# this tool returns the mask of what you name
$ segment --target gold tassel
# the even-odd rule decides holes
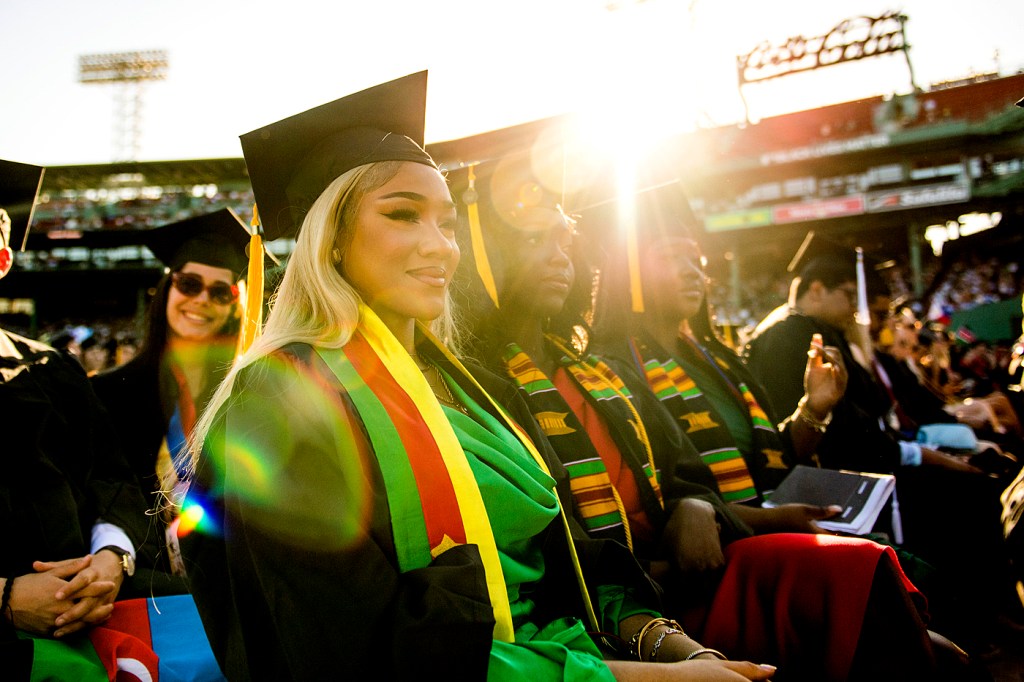
[[[500,307],[493,273],[488,258],[483,234],[479,216],[478,195],[475,189],[475,177],[474,168],[476,163],[468,167],[468,187],[466,195],[471,200],[467,200],[467,210],[470,229],[470,234],[474,257],[478,274],[486,291],[497,309]]]
[[[634,313],[644,313],[643,291],[640,273],[639,254],[636,219],[635,214],[629,216],[625,226],[627,245],[627,251],[632,309]]]
[[[246,284],[244,292],[242,311],[242,322],[238,344],[238,354],[244,353],[259,336],[262,328],[264,276],[262,239],[258,231],[259,221],[257,208],[254,204],[251,224],[252,230],[250,234],[249,259]]]

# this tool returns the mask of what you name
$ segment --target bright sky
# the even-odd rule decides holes
[[[741,120],[743,111],[735,83],[735,57],[766,41],[776,45],[795,35],[820,36],[845,18],[901,9],[908,15],[907,34],[918,85],[996,69],[1006,76],[1024,68],[1024,3],[1020,0],[859,0],[510,0],[87,0],[5,0],[0,6],[5,58],[0,65],[0,81],[6,94],[0,116],[0,158],[49,165],[108,162],[114,158],[115,86],[78,84],[78,57],[83,54],[160,49],[169,51],[169,78],[146,85],[139,160],[240,157],[239,134],[375,84],[426,68],[430,70],[426,141],[454,138],[570,111],[602,111],[617,121],[637,120],[645,128],[667,119],[680,130],[697,122],[723,124]],[[754,118],[879,94],[910,91],[908,70],[901,55],[891,55],[747,87],[747,98]]]

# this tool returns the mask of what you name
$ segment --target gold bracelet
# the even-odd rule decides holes
[[[636,655],[638,660],[643,660],[642,655],[642,644],[644,637],[661,624],[673,629],[675,629],[684,634],[682,626],[677,621],[661,617],[652,619],[636,632],[630,642],[631,652]]]
[[[796,416],[807,424],[813,429],[819,433],[825,433],[832,420],[832,412],[830,411],[823,419],[819,420],[812,414],[807,406],[807,399],[805,395],[798,403]]]
[[[712,655],[721,660],[727,660],[727,657],[721,652],[715,649],[702,647],[689,654],[684,660],[689,661],[701,655],[708,654]]]

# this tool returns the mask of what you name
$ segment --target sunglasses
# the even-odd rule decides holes
[[[172,286],[183,295],[190,298],[198,296],[205,290],[212,301],[222,305],[230,305],[237,301],[239,293],[238,287],[222,282],[217,282],[207,285],[200,275],[194,273],[174,272],[172,276]]]

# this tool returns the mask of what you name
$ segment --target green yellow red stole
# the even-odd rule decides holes
[[[723,498],[729,502],[742,502],[759,499],[760,494],[747,463],[723,420],[711,402],[674,358],[651,339],[631,338],[630,344],[634,362],[644,373],[653,392],[679,421],[683,431],[714,474]],[[755,452],[748,456],[758,459],[758,470],[776,469],[784,473],[788,468],[783,459],[785,450],[774,427],[746,384],[734,374],[726,360],[680,336],[678,351],[698,362],[708,362],[719,372],[725,386],[746,406],[753,430]]]
[[[384,479],[400,571],[424,567],[448,548],[461,544],[475,544],[479,549],[496,622],[494,636],[499,641],[514,642],[514,632],[509,599],[495,540],[477,483],[457,437],[429,385],[407,351],[368,307],[360,306],[360,323],[349,342],[340,349],[316,348],[349,395],[364,424]],[[488,396],[456,358],[422,326],[418,329],[481,394]],[[542,469],[548,471],[542,457],[524,433],[491,401],[492,405]],[[590,604],[578,567],[574,545],[569,544],[586,606]],[[596,628],[596,619],[590,611],[591,627]],[[563,514],[563,528],[568,535],[568,524]]]
[[[551,381],[514,342],[505,348],[503,359],[507,373],[522,391],[529,407],[570,475],[570,487],[584,527],[590,536],[616,539],[632,549],[632,538],[626,511],[601,458],[581,423]],[[626,463],[641,486],[645,480],[659,503],[664,506],[652,452],[644,426],[631,401],[630,391],[606,364],[596,357],[578,358],[561,340],[549,335],[548,340],[561,354],[560,362],[591,402],[607,417],[605,422]]]

